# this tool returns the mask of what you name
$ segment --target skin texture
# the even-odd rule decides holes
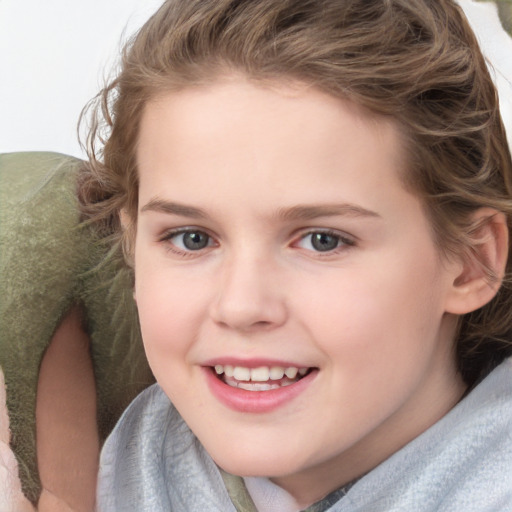
[[[90,512],[94,509],[96,480],[98,468],[99,448],[96,413],[96,394],[93,370],[90,352],[90,341],[82,326],[81,315],[78,308],[74,308],[65,317],[55,332],[49,347],[43,359],[39,376],[36,412],[37,444],[38,467],[43,489],[38,505],[38,512]]]
[[[94,510],[96,480],[98,467],[99,445],[96,423],[96,398],[93,372],[89,349],[90,341],[83,328],[79,308],[73,308],[65,317],[55,332],[42,362],[39,376],[36,415],[38,467],[43,488],[37,507],[37,512],[90,512]],[[9,446],[10,434],[3,374],[0,368],[0,510],[7,512],[30,512],[36,510],[24,496],[21,490],[16,459]]]
[[[290,493],[303,507],[368,471],[440,419],[460,398],[466,389],[454,366],[453,341],[457,315],[482,306],[495,292],[463,262],[442,260],[420,201],[404,188],[398,176],[404,165],[398,131],[391,121],[369,116],[354,105],[298,84],[254,84],[237,75],[210,84],[165,95],[150,101],[143,116],[138,149],[140,188],[135,251],[136,296],[147,357],[158,381],[215,461],[227,471],[239,475],[267,476]],[[213,394],[208,384],[209,367],[233,359],[246,366],[275,361],[315,369],[306,386],[268,412],[242,412],[227,406]],[[206,236],[206,247],[194,251],[184,245],[183,229]],[[312,244],[312,233],[325,232],[339,245],[322,253]],[[493,244],[491,235],[487,255],[502,265],[504,243]],[[506,237],[503,219],[493,229]]]

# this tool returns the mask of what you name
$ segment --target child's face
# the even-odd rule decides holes
[[[140,170],[140,206],[135,247],[136,295],[146,352],[156,378],[215,461],[226,470],[239,475],[267,475],[305,501],[315,499],[375,466],[446,413],[460,396],[463,386],[456,373],[452,345],[456,319],[448,311],[453,287],[461,266],[441,260],[419,200],[404,188],[398,176],[403,165],[398,132],[391,122],[366,117],[355,106],[306,87],[278,86],[266,89],[235,77],[212,85],[170,94],[148,104],[142,122],[137,156]],[[300,380],[296,370],[308,369]],[[248,382],[251,371],[256,382]]]

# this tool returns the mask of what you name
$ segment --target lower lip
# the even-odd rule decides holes
[[[265,391],[250,391],[237,388],[228,385],[218,378],[213,369],[209,367],[203,367],[209,388],[213,395],[222,403],[234,411],[248,413],[268,413],[286,404],[304,392],[317,375],[318,370],[314,370],[293,384],[276,389]]]

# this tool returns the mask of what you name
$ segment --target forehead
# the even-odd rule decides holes
[[[377,141],[394,161],[397,168],[403,167],[403,144],[397,124],[392,118],[379,116],[347,100],[337,98],[300,82],[281,81],[265,82],[254,82],[237,75],[221,78],[210,84],[192,87],[159,95],[146,103],[141,122],[137,152],[139,168],[144,169],[146,162],[160,156],[165,156],[177,161],[181,156],[192,157],[190,150],[201,148],[201,154],[219,158],[219,153],[236,155],[241,141],[245,147],[250,140],[256,152],[251,158],[262,160],[273,157],[273,150],[284,149],[285,141],[292,152],[300,148],[305,153],[313,147],[316,159],[323,153],[324,158],[332,157],[334,146],[342,151],[345,145],[347,159],[354,144],[367,150]],[[348,140],[343,131],[354,131],[354,136]],[[226,142],[226,137],[231,144],[218,145],[218,138]],[[275,144],[269,144],[269,139],[273,140]]]
[[[143,114],[137,150],[137,160],[140,178],[139,203],[141,207],[155,198],[166,197],[176,200],[185,197],[190,204],[197,201],[225,206],[238,204],[240,197],[250,197],[257,189],[262,196],[259,206],[279,207],[301,202],[333,203],[343,200],[358,201],[363,209],[372,202],[372,198],[391,188],[402,193],[401,170],[404,166],[400,133],[392,119],[377,116],[352,103],[299,83],[276,82],[263,84],[236,77],[230,77],[208,85],[192,87],[158,96],[148,103]]]

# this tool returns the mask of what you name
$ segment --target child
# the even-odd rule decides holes
[[[512,509],[512,432],[511,297],[507,282],[510,265],[508,242],[512,200],[512,166],[494,88],[475,39],[457,5],[450,0],[168,0],[139,33],[125,53],[121,73],[101,94],[91,137],[91,164],[81,175],[80,198],[85,216],[96,223],[101,234],[119,238],[135,278],[134,290],[147,357],[158,384],[143,392],[124,414],[103,450],[98,493],[99,511],[177,511],[503,511]],[[94,150],[105,129],[109,130],[103,150]]]

